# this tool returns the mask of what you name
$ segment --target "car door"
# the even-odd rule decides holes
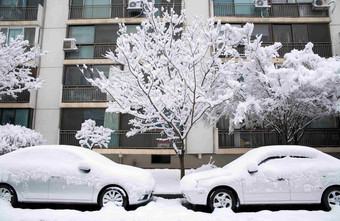
[[[92,201],[94,185],[91,179],[91,170],[87,171],[81,170],[79,169],[79,165],[83,162],[82,158],[72,153],[65,151],[58,151],[55,156],[56,168],[51,173],[49,181],[49,189],[48,193],[49,201],[64,202],[83,202]],[[60,159],[59,164],[57,159]]]
[[[245,203],[257,204],[258,203],[278,203],[288,201],[290,200],[290,187],[289,178],[287,173],[285,173],[284,161],[282,157],[278,156],[270,157],[261,162],[258,167],[258,172],[252,173],[245,179],[243,183],[243,187],[244,199]]]
[[[327,173],[323,173],[315,166],[321,163],[315,159],[307,157],[300,157],[292,156],[291,158],[292,164],[291,162],[292,167],[297,168],[292,174],[290,181],[291,185],[291,197],[292,201],[297,202],[295,203],[303,202],[307,203],[320,202],[321,197],[323,190],[324,192],[323,185],[323,181],[324,183],[326,178],[325,174]],[[329,162],[324,162],[322,163],[326,164]]]

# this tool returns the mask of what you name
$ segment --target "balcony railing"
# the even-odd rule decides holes
[[[104,55],[109,51],[115,51],[116,47],[116,45],[115,43],[111,43],[107,44],[106,43],[102,44],[101,43],[98,43],[94,44],[90,44],[86,45],[82,44],[77,45],[79,51],[66,53],[66,58],[69,59],[95,59],[104,58]]]
[[[74,6],[70,6],[69,9],[69,19],[84,19],[107,18],[114,18],[118,17],[119,18],[138,17],[143,17],[143,14],[140,12],[132,12],[127,10],[127,4],[114,4],[110,5],[96,5]],[[162,7],[168,9],[173,7],[177,14],[179,14],[181,10],[181,3],[175,3],[174,6],[171,2],[171,4],[155,4],[155,6],[159,9]]]
[[[12,98],[14,97],[5,94],[1,95],[0,96],[0,103],[28,103],[30,100],[30,92],[28,91],[24,91],[22,92],[17,94],[17,98]]]
[[[218,17],[278,17],[295,17],[293,18],[302,17],[328,17],[328,10],[313,10],[312,4],[272,4],[270,8],[256,8],[254,4],[238,3],[218,3],[214,2],[214,15]]]
[[[0,21],[16,21],[20,20],[31,21],[37,20],[38,7],[18,7],[4,6],[0,6]]]
[[[219,134],[219,148],[251,148],[268,145],[277,145],[282,143],[278,134],[274,132],[266,131],[248,131],[246,130],[234,131],[234,133],[230,135],[228,131],[224,130],[220,130],[218,136]],[[327,129],[321,130],[311,129],[306,131],[299,143],[301,145],[311,146],[316,147],[340,147],[340,129]]]
[[[138,134],[134,136],[130,137],[126,136],[127,131],[123,131],[119,130],[114,132],[111,136],[111,139],[109,144],[109,148],[135,149],[142,148],[154,149],[159,148],[165,149],[172,148],[171,142],[167,141],[160,141],[156,139],[163,137],[159,133],[155,132],[156,133],[148,133]],[[79,146],[79,141],[74,137],[77,131],[73,130],[60,130],[60,144],[70,145],[74,145]]]
[[[318,54],[319,56],[329,58],[327,57],[332,57],[332,44],[329,42],[321,43],[323,42],[316,42],[318,43],[313,43],[314,47],[313,48],[314,53]],[[292,42],[288,43],[282,42],[282,46],[278,51],[280,57],[284,57],[285,54],[288,53],[294,49],[301,50],[303,50],[304,49],[307,42],[301,43],[296,43]],[[244,46],[241,46],[237,47],[237,50],[241,56],[244,55],[245,51],[244,50]],[[268,46],[274,44],[274,43],[265,42],[261,45],[266,46]]]
[[[62,102],[68,103],[69,102],[106,102],[107,98],[106,93],[102,93],[101,90],[95,87],[87,86],[63,86],[63,89]]]

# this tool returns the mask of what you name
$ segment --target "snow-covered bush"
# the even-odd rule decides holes
[[[5,124],[7,125],[0,126],[0,155],[3,154],[16,150],[19,148],[22,148],[31,146],[42,145],[44,142],[42,135],[40,133],[22,126],[17,125]]]
[[[14,39],[10,39],[10,43],[7,44],[6,40],[6,36],[0,32],[0,95],[5,94],[9,95],[13,97],[17,97],[16,94],[29,89],[39,89],[42,85],[42,81],[33,77],[32,74],[32,68],[35,68],[37,65],[37,59],[44,54],[37,48],[33,48],[29,49],[29,43],[27,40],[23,40],[23,36],[19,36]]]
[[[89,119],[82,123],[81,130],[76,133],[75,137],[79,140],[79,144],[83,147],[85,146],[91,149],[96,146],[101,147],[99,148],[105,147],[107,148],[111,138],[111,133],[114,131],[108,128],[104,128],[103,126],[96,126],[96,122],[93,120]]]

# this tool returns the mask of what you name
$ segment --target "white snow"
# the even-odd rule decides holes
[[[144,206],[139,207],[133,211],[127,211],[122,208],[110,205],[98,211],[87,211],[83,212],[75,210],[63,210],[41,209],[27,209],[13,208],[7,203],[0,202],[0,221],[79,221],[93,221],[97,220],[104,221],[173,221],[245,221],[286,221],[290,220],[299,221],[338,221],[340,214],[340,209],[337,209],[330,212],[318,211],[306,211],[302,210],[294,211],[278,211],[276,212],[268,211],[235,213],[230,210],[224,209],[220,209],[216,210],[212,213],[198,212],[188,209],[182,205],[183,199],[175,199],[169,200],[157,197],[153,201]]]

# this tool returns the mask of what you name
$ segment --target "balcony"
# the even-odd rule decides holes
[[[322,57],[326,57],[327,58],[332,57],[332,44],[329,42],[324,42],[326,43],[320,42],[316,42],[318,43],[313,43],[314,47],[313,48],[314,53],[315,53]],[[282,47],[278,50],[279,54],[280,57],[284,57],[285,54],[290,52],[291,50],[295,49],[299,50],[303,50],[304,49],[307,42],[300,43],[288,42],[290,43],[282,42]],[[244,46],[241,46],[237,47],[237,50],[241,56],[244,55]],[[267,46],[275,44],[272,42],[265,42],[261,44],[263,45],[261,46]]]
[[[0,9],[0,21],[18,21],[22,20],[27,21],[32,21],[37,20],[38,8],[39,7],[17,7],[5,6],[1,6]]]
[[[92,45],[86,44],[87,45],[81,44],[77,45],[78,49],[79,50],[75,52],[71,52],[65,53],[66,60],[67,59],[97,59],[104,58],[104,55],[109,51],[115,51],[116,47],[116,45],[115,43],[105,44],[95,43],[97,44],[90,44]]]
[[[225,130],[220,130],[218,134],[219,138],[219,148],[253,148],[261,146],[270,145],[276,145],[281,144],[280,138],[278,134],[274,132],[263,130],[257,130],[253,131],[247,130],[242,130],[234,131],[234,133],[229,136],[229,131]],[[340,147],[340,129],[310,129],[305,131],[305,133],[299,143],[301,145],[316,147]]]
[[[95,87],[87,86],[63,86],[63,89],[62,102],[66,103],[79,102],[105,102],[107,101],[107,97],[106,93],[101,92],[101,90]]]
[[[126,137],[126,134],[128,131],[119,130],[114,132],[111,136],[111,140],[109,144],[109,148],[133,149],[141,149],[146,148],[151,149],[155,149],[159,148],[164,149],[172,148],[171,142],[166,141],[160,141],[156,140],[161,137],[160,133],[157,132],[149,133],[138,134],[134,136],[130,137]],[[60,144],[71,145],[79,146],[79,141],[75,138],[76,130],[60,130]]]
[[[24,91],[22,92],[17,94],[17,98],[12,98],[14,97],[5,94],[1,95],[0,96],[0,103],[29,103],[30,99],[30,92],[28,91]]]
[[[143,14],[138,12],[132,12],[132,13],[127,10],[127,4],[114,4],[110,5],[97,5],[75,6],[69,6],[69,19],[85,19],[108,18],[116,18],[116,17],[120,18],[139,17],[143,17]],[[181,11],[181,3],[177,3],[173,4],[172,3],[170,4],[155,4],[155,6],[159,9],[162,7],[166,9],[169,9],[173,7],[178,15]]]
[[[253,4],[237,3],[214,3],[214,16],[221,17],[290,17],[294,18],[305,17],[328,17],[328,10],[313,10],[312,5],[313,4],[272,4],[270,8],[256,8]]]

